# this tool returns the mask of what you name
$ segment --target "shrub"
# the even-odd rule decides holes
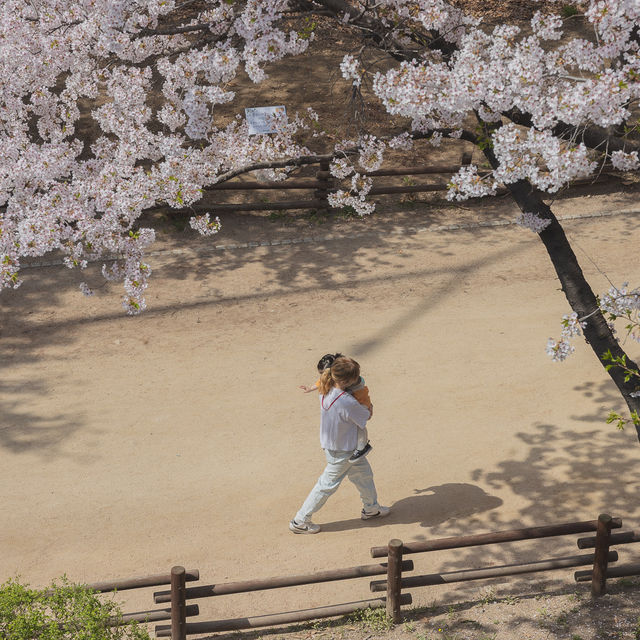
[[[122,614],[116,602],[102,601],[94,593],[82,586],[71,584],[64,576],[60,584],[53,583],[48,589],[33,589],[14,580],[9,580],[0,586],[0,637],[9,640],[149,640],[149,634],[135,623],[130,623],[120,626],[109,626],[115,621],[121,619]]]

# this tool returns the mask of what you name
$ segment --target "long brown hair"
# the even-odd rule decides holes
[[[360,375],[360,366],[356,361],[348,357],[343,356],[335,359],[331,366],[324,369],[321,375],[318,388],[321,395],[326,395],[334,386],[338,386],[342,387],[351,383],[355,384],[358,380]]]

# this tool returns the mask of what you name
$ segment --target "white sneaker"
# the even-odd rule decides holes
[[[390,507],[378,506],[375,512],[367,512],[363,509],[361,513],[361,520],[367,520],[373,518],[379,518],[386,517],[390,512]]]
[[[320,526],[310,521],[299,523],[292,519],[289,524],[289,528],[293,533],[300,534],[315,534],[319,532],[321,528]]]

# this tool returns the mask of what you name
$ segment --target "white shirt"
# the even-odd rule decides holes
[[[320,442],[323,449],[342,451],[354,451],[357,445],[358,428],[365,428],[367,421],[370,417],[369,409],[361,404],[350,394],[334,386],[325,396],[320,396],[321,411],[320,432]]]

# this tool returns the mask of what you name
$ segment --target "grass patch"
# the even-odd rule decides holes
[[[349,620],[360,625],[362,628],[378,632],[387,631],[393,628],[393,623],[391,619],[387,614],[385,608],[381,607],[375,608],[368,607],[358,610],[349,616]]]

